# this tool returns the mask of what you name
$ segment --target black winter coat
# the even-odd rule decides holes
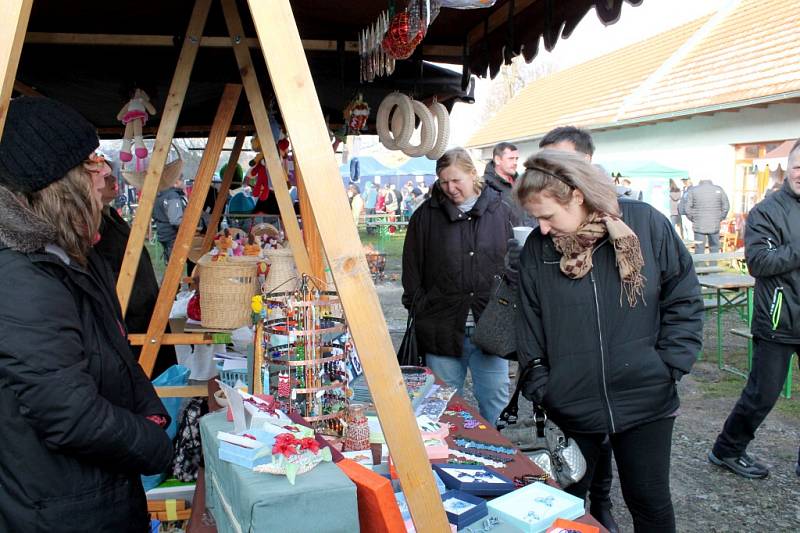
[[[483,178],[486,184],[499,192],[503,201],[507,203],[511,210],[511,224],[514,226],[525,226],[534,228],[538,226],[538,221],[529,215],[524,210],[513,198],[512,189],[513,191],[513,185],[503,178],[498,175],[496,171],[494,161],[490,161],[485,166]]]
[[[786,181],[780,190],[770,195],[752,209],[748,215],[745,232],[745,254],[750,274],[756,278],[754,297],[754,310],[752,320],[752,332],[755,337],[779,343],[800,344],[800,198],[790,188]]]
[[[170,439],[162,428],[144,417],[152,415],[168,416],[148,379],[130,353],[106,263],[94,254],[87,269],[70,262],[62,250],[45,242],[52,229],[48,222],[32,218],[0,188],[0,350],[0,426],[5,437],[0,448],[0,531],[21,532],[149,531],[149,520],[140,475],[164,472],[173,454]]]
[[[595,244],[592,271],[582,278],[573,280],[562,274],[559,264],[561,257],[550,238],[536,229],[527,240],[521,255],[520,283],[522,312],[518,329],[518,355],[522,368],[535,358],[544,358],[550,371],[543,404],[550,415],[563,429],[578,433],[615,433],[671,415],[680,406],[675,381],[690,370],[702,345],[703,310],[700,288],[690,255],[667,219],[652,207],[639,201],[620,200],[623,221],[638,235],[645,264],[641,273],[645,276],[644,301],[631,308],[622,292],[613,245],[607,238]]]
[[[137,270],[125,318],[126,329],[132,333],[146,333],[159,293],[158,282],[147,249],[143,249]],[[130,228],[126,221],[113,209],[104,208],[100,230],[101,239],[94,248],[108,263],[112,272],[115,281],[119,276],[130,233]],[[152,375],[157,378],[164,370],[177,363],[174,345],[162,345],[159,350]],[[137,360],[141,350],[141,346],[131,346],[131,351]]]
[[[493,188],[485,186],[474,207],[468,213],[462,213],[441,191],[437,183],[432,189],[432,196],[417,209],[410,219],[403,251],[403,305],[410,309],[415,293],[419,292],[416,304],[416,334],[420,352],[441,355],[458,356],[462,354],[466,320],[470,309],[476,322],[486,305],[493,285],[493,276],[503,273],[507,242],[512,235],[510,221],[510,208]]]

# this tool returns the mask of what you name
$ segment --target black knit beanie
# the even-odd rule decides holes
[[[71,107],[49,98],[23,96],[11,100],[0,144],[0,184],[14,191],[26,193],[40,190],[64,177],[67,172],[85,160],[99,145],[95,127]]]

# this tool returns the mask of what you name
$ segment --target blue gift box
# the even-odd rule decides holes
[[[249,448],[223,441],[219,441],[219,446],[218,455],[219,459],[250,469],[256,466],[272,462],[271,452],[259,457],[255,456],[265,448],[274,446],[274,435],[262,430],[253,429],[245,432],[255,437],[259,445],[257,448]]]
[[[563,491],[540,482],[536,482],[505,495],[494,499],[488,503],[489,514],[527,533],[537,533],[544,532],[557,518],[574,519],[585,514],[584,501]]]
[[[441,495],[442,501],[447,515],[448,521],[459,529],[461,529],[474,522],[484,517],[488,514],[486,501],[476,496],[457,490],[450,490]]]
[[[433,467],[435,471],[449,489],[456,489],[470,494],[482,496],[499,496],[514,491],[516,487],[511,480],[481,465],[449,464],[434,464]]]

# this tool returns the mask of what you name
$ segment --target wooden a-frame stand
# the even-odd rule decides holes
[[[208,344],[213,342],[208,334],[165,334],[167,319],[211,180],[243,85],[276,196],[284,227],[299,271],[323,278],[323,256],[327,258],[370,388],[416,529],[421,532],[444,532],[450,530],[432,475],[390,339],[362,249],[355,225],[346,222],[352,220],[328,137],[327,130],[289,0],[248,0],[249,6],[284,122],[291,137],[299,177],[306,242],[299,228],[253,66],[235,0],[220,0],[243,84],[225,86],[195,182],[194,193],[186,209],[147,334],[130,336],[131,343],[143,345],[139,362],[149,375],[161,344]],[[116,290],[122,309],[126,311],[161,175],[175,130],[212,0],[196,0],[161,119]],[[0,7],[0,136],[3,127],[31,11],[32,0],[5,0]],[[181,390],[160,390],[161,395],[203,395],[203,391],[192,387]],[[226,195],[220,194],[210,227],[216,227]],[[223,188],[229,187],[235,165],[230,164],[224,177]],[[238,135],[231,162],[237,159],[244,135]],[[203,249],[211,247],[208,236]]]

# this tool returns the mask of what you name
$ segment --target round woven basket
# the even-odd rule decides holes
[[[274,225],[264,222],[256,224],[251,228],[251,233],[260,237],[265,235],[269,238],[280,239],[280,232]]]
[[[165,164],[158,187],[159,192],[170,188],[175,182],[181,174],[183,166],[183,162],[179,154],[178,158]],[[124,180],[137,189],[142,190],[147,171],[122,170],[121,174]]]
[[[229,257],[222,261],[211,261],[210,255],[204,255],[198,262],[201,317],[202,327],[212,329],[235,329],[251,323],[251,298],[258,293],[257,272],[257,260],[249,257]]]
[[[279,249],[264,249],[264,255],[269,259],[270,265],[266,280],[262,292],[269,293],[277,291],[287,291],[292,289],[289,282],[298,277],[296,268],[291,249],[287,247]]]

